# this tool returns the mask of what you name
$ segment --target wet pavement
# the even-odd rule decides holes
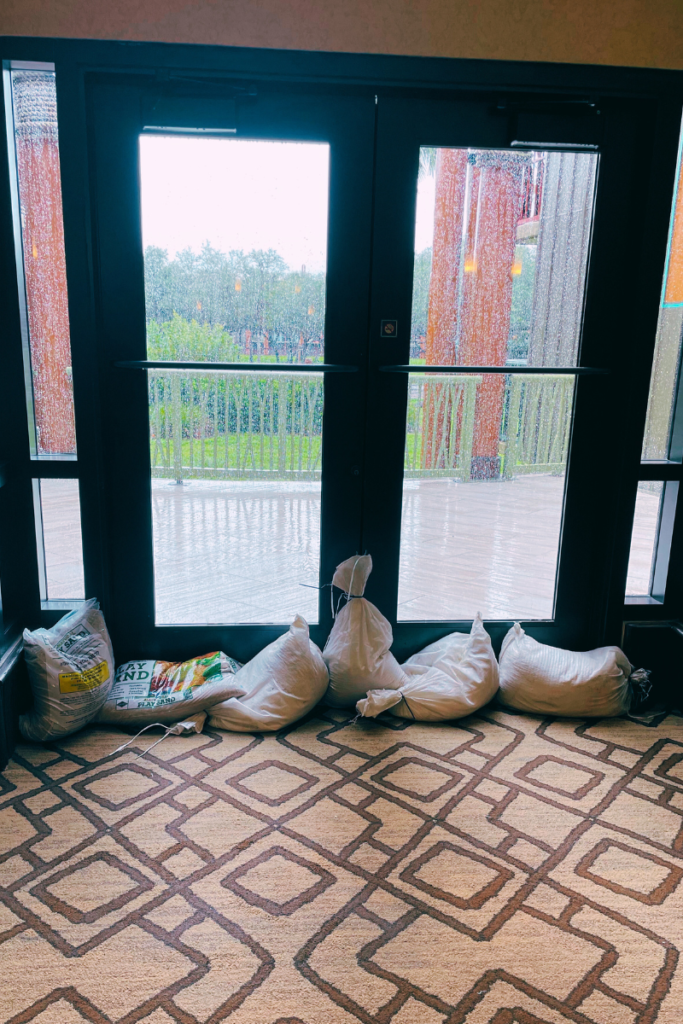
[[[161,624],[200,623],[287,623],[298,612],[310,622],[317,621],[320,526],[320,485],[316,482],[189,481],[180,486],[165,480],[152,481],[157,621]],[[552,614],[564,478],[538,475],[506,481],[462,483],[447,479],[407,480],[404,486],[404,496],[398,620],[469,619],[479,610],[485,618],[546,618]],[[80,561],[76,481],[50,481],[43,489],[43,512],[49,598],[61,600],[84,595]],[[659,498],[639,490],[629,592],[642,594],[647,587]]]

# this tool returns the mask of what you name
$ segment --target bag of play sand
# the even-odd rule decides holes
[[[235,674],[242,666],[222,652],[213,652],[181,663],[155,660],[128,661],[118,667],[114,684],[97,718],[98,723],[117,725],[123,728],[140,727],[153,723],[163,724],[186,719],[231,697],[244,695],[244,688],[235,682]]]
[[[104,619],[96,600],[92,599],[59,620],[51,629],[40,628],[34,631],[24,630],[24,653],[33,695],[33,708],[28,714],[20,716],[19,724],[21,733],[26,739],[39,742],[63,737],[81,728],[96,717],[108,695],[114,679],[114,659],[111,643]]]

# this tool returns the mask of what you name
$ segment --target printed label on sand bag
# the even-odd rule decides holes
[[[59,673],[59,685],[60,693],[75,693],[94,689],[109,679],[109,668],[105,660],[92,667],[81,672]]]
[[[220,680],[223,674],[222,658],[227,658],[220,652],[214,652],[203,657],[180,663],[161,661],[131,661],[120,666],[117,670],[108,703],[113,703],[117,709],[137,709],[156,708],[182,702],[191,698],[197,689],[205,684]],[[232,671],[237,671],[239,666],[235,661]]]

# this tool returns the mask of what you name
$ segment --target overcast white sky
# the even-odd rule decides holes
[[[167,249],[170,256],[187,247],[198,252],[206,239],[220,251],[274,248],[293,270],[305,265],[310,272],[323,271],[326,265],[329,164],[329,146],[323,144],[143,135],[140,139],[143,243]],[[432,244],[435,179],[427,177],[419,182],[415,246],[418,252]]]

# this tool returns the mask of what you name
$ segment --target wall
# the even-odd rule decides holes
[[[683,69],[683,0],[1,0],[0,35],[14,35],[133,40],[450,57],[588,63]]]

